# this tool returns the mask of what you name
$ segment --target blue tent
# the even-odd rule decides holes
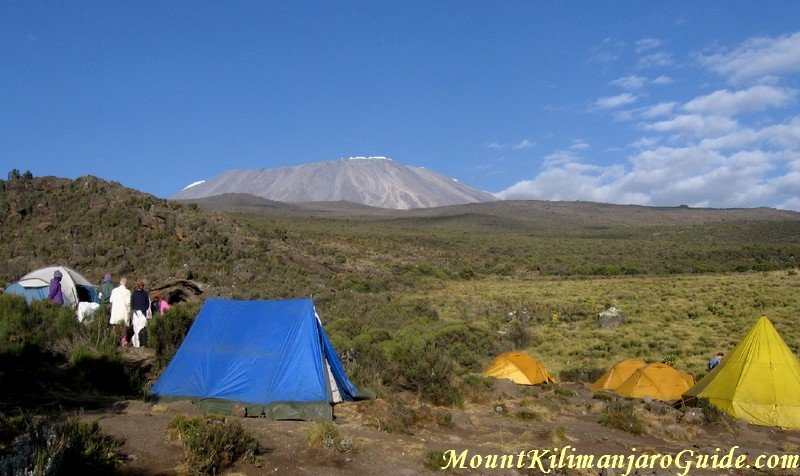
[[[352,400],[361,396],[347,378],[341,363],[317,316],[311,299],[300,299],[269,301],[243,301],[220,299],[211,299],[206,301],[176,354],[151,390],[160,399],[192,399],[213,411],[230,412],[235,405],[244,407],[248,416],[264,416],[274,419],[332,420],[332,403],[342,400]]]

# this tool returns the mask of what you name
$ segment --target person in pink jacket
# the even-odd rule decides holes
[[[169,303],[163,298],[160,292],[156,292],[153,297],[152,304],[152,314],[155,315],[156,311],[160,315],[164,315],[165,313],[170,307]]]

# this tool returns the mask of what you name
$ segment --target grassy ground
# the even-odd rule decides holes
[[[582,366],[605,367],[625,358],[638,357],[650,361],[659,361],[669,353],[678,353],[677,366],[699,376],[704,372],[707,360],[718,351],[729,353],[761,315],[768,316],[795,354],[800,348],[800,331],[797,327],[800,278],[796,272],[783,272],[667,276],[622,277],[583,279],[544,278],[529,280],[501,279],[448,283],[441,288],[421,293],[416,297],[427,299],[443,320],[479,322],[491,329],[492,322],[529,317],[533,343],[526,349],[536,358],[543,359],[549,369],[557,372]],[[628,323],[617,329],[597,329],[596,315],[608,306],[616,306],[628,316]]]

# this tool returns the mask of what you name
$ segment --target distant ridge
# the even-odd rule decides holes
[[[230,170],[210,179],[193,183],[172,197],[179,200],[195,199],[225,194],[248,194],[279,202],[319,202],[344,201],[376,207],[394,209],[410,209],[495,201],[494,196],[427,169],[406,166],[385,157],[351,157],[351,158],[312,163],[289,168]]]

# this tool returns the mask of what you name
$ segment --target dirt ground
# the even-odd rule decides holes
[[[439,408],[421,404],[408,394],[389,399],[337,404],[334,409],[335,426],[341,437],[351,440],[354,447],[345,452],[310,444],[306,432],[318,423],[297,421],[271,421],[261,418],[237,418],[248,432],[259,440],[262,460],[256,464],[239,462],[225,474],[372,475],[412,475],[434,473],[425,463],[432,453],[453,450],[459,456],[466,450],[463,468],[447,469],[448,474],[588,474],[623,475],[627,469],[569,469],[567,456],[594,455],[597,466],[602,455],[622,455],[631,459],[655,457],[655,469],[633,469],[629,474],[800,474],[800,470],[766,469],[756,471],[752,468],[760,455],[779,457],[800,453],[800,432],[755,426],[731,420],[720,423],[691,422],[693,415],[659,402],[634,401],[635,413],[647,428],[642,436],[599,425],[599,419],[609,400],[596,398],[585,384],[564,383],[557,387],[518,387],[508,381],[498,381],[493,390],[478,403],[469,403],[462,409]],[[124,440],[123,450],[127,458],[122,468],[125,475],[165,475],[186,474],[182,446],[169,435],[168,424],[176,415],[203,416],[202,412],[189,401],[160,404],[131,400],[105,408],[84,411],[83,418],[97,421],[106,432]],[[533,457],[522,460],[522,467],[491,467],[491,455],[515,455],[535,449],[566,454],[562,464],[549,469],[546,454],[541,467]],[[685,472],[685,462],[698,460],[703,455],[721,457],[731,452],[751,469],[691,468]],[[682,451],[684,466],[660,468],[664,454],[674,458]],[[392,424],[404,420],[406,425]]]

